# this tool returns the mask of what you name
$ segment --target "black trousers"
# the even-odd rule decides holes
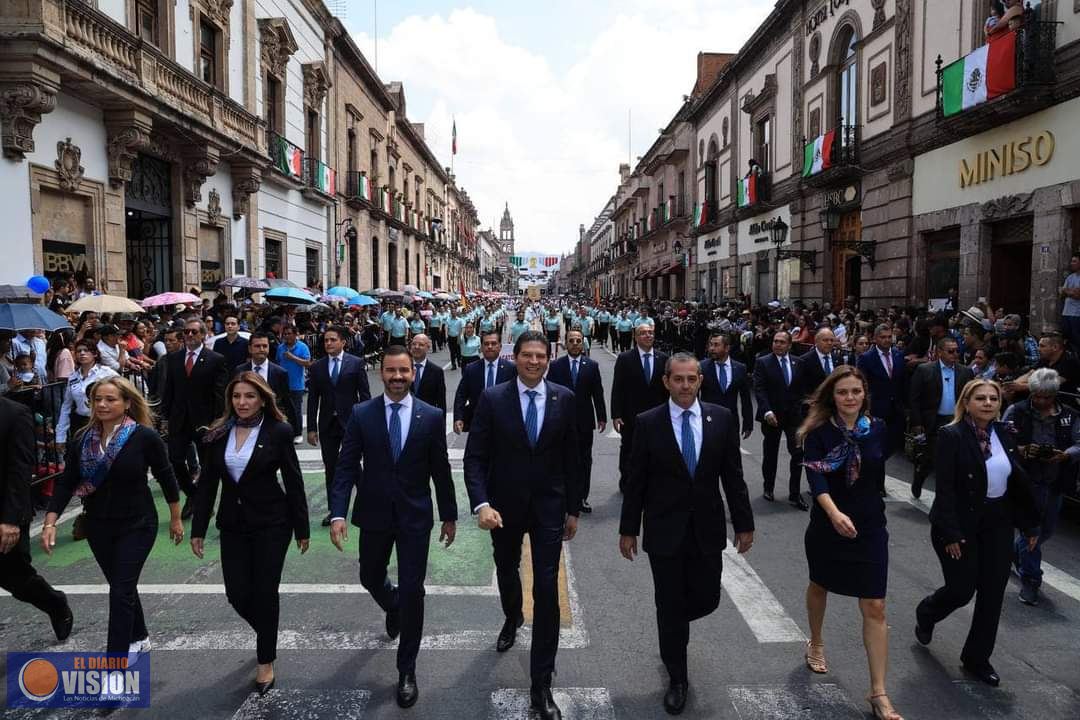
[[[548,342],[549,357],[554,358],[557,352],[559,337],[559,330],[547,330],[546,335]]]
[[[609,323],[599,323],[598,326],[597,338],[597,342],[603,345],[607,342],[609,333],[608,332]]]
[[[338,422],[334,421],[319,433],[319,445],[322,459],[325,469],[325,484],[328,507],[330,502],[331,491],[344,434]]]
[[[660,655],[672,681],[687,682],[687,647],[689,639],[689,622],[706,616],[718,607],[721,591],[722,555],[702,555],[689,527],[679,553],[675,555],[648,554],[653,577]]]
[[[760,424],[763,435],[763,450],[762,469],[764,481],[764,491],[770,493],[774,492],[777,469],[781,435],[786,438],[787,448],[790,455],[789,496],[792,498],[800,494],[800,489],[803,453],[796,440],[797,422],[783,421],[776,428],[763,420]]]
[[[179,486],[186,496],[191,497],[195,491],[195,485],[193,481],[192,469],[189,462],[191,454],[191,449],[194,445],[199,467],[203,464],[202,450],[198,442],[202,434],[189,427],[175,427],[170,426],[168,430],[167,446],[168,456]]]
[[[591,426],[588,428],[579,428],[578,436],[579,438],[579,449],[581,461],[581,474],[582,484],[581,497],[582,501],[587,501],[591,485],[591,471],[593,463],[592,453],[594,441],[594,430]]]
[[[456,368],[462,364],[460,351],[459,338],[454,336],[447,336],[447,342],[450,353],[452,368]]]
[[[624,352],[630,349],[632,342],[633,330],[629,331],[619,331],[619,347],[620,351]]]
[[[385,613],[399,612],[400,630],[397,663],[399,673],[414,673],[423,630],[424,614],[425,580],[430,539],[430,533],[411,533],[398,531],[382,532],[362,531],[359,542],[359,581]],[[391,552],[396,546],[398,567],[398,583],[396,587],[390,582],[387,573]]]
[[[156,539],[158,523],[157,516],[119,520],[88,518],[87,539],[91,550],[109,585],[109,613],[106,652],[111,653],[127,653],[131,642],[148,638],[148,633],[137,589],[139,577]]]
[[[560,612],[558,590],[558,577],[564,524],[561,518],[557,521],[532,517],[526,526],[507,526],[491,530],[497,580],[502,608],[506,619],[516,619],[522,612],[523,595],[519,569],[524,535],[529,534],[533,579],[533,609],[532,642],[530,652],[530,675],[533,683],[550,685],[559,639]]]
[[[941,563],[945,585],[920,602],[916,611],[917,620],[922,625],[931,627],[945,618],[955,610],[968,604],[974,595],[975,603],[971,626],[961,654],[963,663],[978,665],[988,662],[993,651],[1013,554],[1013,529],[1011,504],[1006,498],[994,501],[986,501],[978,530],[974,536],[966,538],[960,559],[954,560],[945,553],[946,540],[936,528],[931,528],[932,545]]]
[[[256,633],[257,643],[257,662],[261,664],[272,663],[276,658],[276,653],[280,604],[278,590],[284,564],[292,534],[292,529],[284,525],[245,531],[220,531],[222,573],[228,602]]]
[[[8,592],[17,600],[28,603],[40,610],[51,615],[60,613],[66,609],[68,604],[64,593],[56,590],[34,569],[31,563],[29,524],[20,527],[20,538],[16,546],[4,554],[0,554],[0,588]]]
[[[939,429],[952,421],[953,416],[937,416],[933,427],[925,427],[924,431],[926,435],[927,443],[925,450],[920,459],[916,464],[914,471],[914,481],[920,488],[933,470],[934,459],[936,454],[936,442]]]
[[[628,474],[633,442],[634,424],[631,422],[624,421],[620,435],[619,466],[619,486],[620,492],[624,491]]]

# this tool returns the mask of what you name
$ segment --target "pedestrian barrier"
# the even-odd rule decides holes
[[[26,406],[31,411],[34,420],[35,448],[31,479],[31,486],[51,490],[51,483],[54,478],[63,472],[63,455],[56,443],[56,428],[67,385],[64,380],[39,386],[15,390],[8,393],[7,397]]]

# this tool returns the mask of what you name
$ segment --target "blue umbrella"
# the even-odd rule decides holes
[[[264,294],[265,299],[290,304],[295,304],[312,305],[318,302],[315,297],[300,288],[283,286],[274,288]]]
[[[358,295],[348,300],[347,305],[352,306],[368,306],[377,305],[378,301],[371,297],[366,295]]]
[[[16,303],[1,303],[0,308],[0,330],[18,331],[23,330],[39,330],[53,331],[72,327],[66,318],[40,305]]]
[[[342,286],[336,286],[330,288],[327,292],[327,294],[341,297],[348,299],[360,295],[357,291],[351,288]]]
[[[433,299],[433,294],[427,291],[419,291],[416,296],[426,299]]]

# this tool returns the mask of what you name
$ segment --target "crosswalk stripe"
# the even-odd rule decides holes
[[[609,691],[605,688],[552,688],[552,694],[564,717],[570,720],[615,720],[616,716]],[[532,716],[529,710],[530,698],[528,689],[504,688],[492,692],[490,700],[491,704],[491,716],[500,720],[526,720]]]
[[[862,720],[866,717],[851,701],[843,689],[838,685],[830,683],[792,683],[780,685],[761,685],[728,687],[728,693],[737,716],[744,720],[763,720],[767,718],[827,718],[831,720]]]
[[[1049,563],[1044,559],[1041,564],[1043,572],[1043,583],[1075,600],[1080,602],[1080,580],[1066,572]],[[920,499],[913,498],[910,493],[910,485],[894,477],[886,476],[885,487],[888,494],[895,499],[906,502],[928,514],[936,496],[934,491],[923,488]]]
[[[225,595],[225,588],[224,584],[206,583],[170,583],[156,584],[138,584],[139,595]],[[367,594],[367,590],[358,584],[344,584],[282,583],[279,587],[279,594],[311,595],[330,594]],[[493,583],[485,586],[425,585],[426,595],[445,596],[498,596],[497,586]],[[108,584],[87,584],[53,585],[55,589],[70,595],[107,595],[110,589]],[[10,597],[10,593],[0,590],[0,598]]]
[[[343,720],[362,720],[371,697],[371,692],[366,690],[322,690],[272,689],[264,697],[252,692],[232,717],[232,720],[267,720],[271,718],[292,717],[331,717]]]
[[[722,576],[722,584],[759,643],[805,642],[806,638],[799,627],[746,560],[732,546],[724,550],[724,566]]]

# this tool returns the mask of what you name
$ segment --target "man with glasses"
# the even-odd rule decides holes
[[[920,497],[923,484],[932,469],[938,429],[952,421],[956,402],[964,385],[975,378],[971,369],[958,363],[959,349],[957,341],[947,336],[938,340],[936,346],[937,361],[920,365],[912,376],[910,388],[910,417],[911,431],[917,435],[926,434],[926,451],[916,465],[911,489],[912,495],[916,498]]]

